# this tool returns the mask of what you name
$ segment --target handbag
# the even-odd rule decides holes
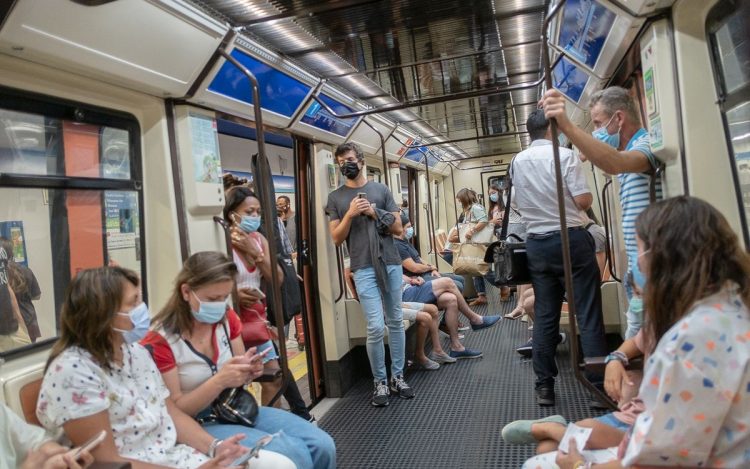
[[[288,324],[294,317],[302,311],[302,299],[300,283],[293,261],[290,257],[280,254],[278,264],[283,272],[284,277],[281,286],[282,313],[284,325]],[[267,315],[268,321],[271,325],[276,326],[276,316],[270,303],[268,303],[267,310]]]
[[[253,395],[243,386],[232,388],[226,388],[219,395],[209,406],[210,412],[207,416],[199,419],[200,423],[215,421],[228,424],[238,424],[250,427],[254,427],[259,411],[259,406]],[[215,376],[217,372],[215,364],[206,356],[196,352],[196,354],[205,360]],[[230,337],[225,320],[222,324],[227,340]],[[229,346],[231,351],[231,343]]]
[[[463,242],[467,242],[475,244],[489,244],[493,241],[494,231],[492,226],[488,223],[486,223],[483,229],[477,232],[474,232],[470,240],[466,240],[466,232],[475,227],[479,223],[472,222],[458,223],[459,235],[459,239]]]
[[[246,348],[254,347],[265,343],[272,339],[268,326],[268,321],[263,317],[265,314],[265,306],[261,303],[257,303],[248,308],[240,308],[240,319],[242,323],[241,335],[244,344]],[[258,310],[263,309],[263,314]]]
[[[489,263],[485,261],[485,253],[486,249],[484,245],[472,243],[461,243],[454,255],[453,266],[454,273],[458,275],[481,276],[485,275],[490,269]]]
[[[528,262],[526,254],[526,245],[522,238],[515,234],[508,235],[509,214],[511,201],[512,181],[510,175],[512,171],[512,161],[508,177],[508,192],[501,232],[498,240],[487,247],[483,260],[492,265],[492,275],[488,278],[494,286],[512,286],[530,283],[531,281],[528,269]]]

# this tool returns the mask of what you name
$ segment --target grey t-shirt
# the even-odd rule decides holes
[[[398,212],[399,208],[396,204],[390,191],[385,185],[371,181],[368,181],[364,186],[357,188],[351,188],[344,185],[329,194],[326,211],[331,220],[341,220],[350,207],[351,202],[360,191],[366,193],[368,201],[375,204],[375,207],[390,212]],[[374,224],[375,220],[365,215],[352,219],[351,227],[346,241],[351,260],[350,267],[352,271],[362,268],[372,266],[371,255],[368,233],[368,223]],[[382,237],[382,247],[381,254],[384,261],[387,265],[401,265],[401,259],[391,236]]]

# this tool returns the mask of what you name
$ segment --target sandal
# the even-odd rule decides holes
[[[476,299],[469,303],[469,306],[475,306],[487,304],[487,300],[485,296],[480,296],[476,298]]]
[[[504,318],[512,320],[519,319],[524,314],[524,310],[522,306],[518,306],[509,313],[505,315],[504,314]]]

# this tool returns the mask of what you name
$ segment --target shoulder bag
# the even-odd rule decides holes
[[[498,241],[490,244],[485,253],[483,260],[492,265],[492,275],[488,276],[494,286],[510,286],[530,283],[526,253],[525,242],[516,234],[508,235],[509,214],[511,206],[512,179],[510,175],[512,171],[512,162],[508,177],[508,191],[502,227]]]
[[[210,411],[209,415],[203,418],[199,419],[200,424],[212,421],[218,421],[219,423],[236,424],[253,427],[257,419],[259,411],[259,406],[253,395],[243,386],[232,388],[226,388],[219,395],[210,405]],[[217,373],[216,365],[209,359],[201,354],[197,354],[207,361],[212,370],[213,374]],[[227,327],[224,321],[222,325],[231,349],[231,344]]]

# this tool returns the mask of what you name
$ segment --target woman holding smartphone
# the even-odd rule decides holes
[[[60,320],[60,337],[50,353],[37,404],[37,416],[46,429],[56,431],[61,427],[74,445],[89,446],[91,455],[99,462],[130,462],[134,469],[170,467],[191,468],[216,468],[226,466],[248,450],[237,443],[245,437],[241,432],[220,440],[203,430],[199,424],[174,404],[161,376],[149,354],[137,341],[145,335],[150,323],[148,306],[142,301],[137,273],[118,267],[102,267],[80,271],[70,282],[63,301]],[[266,451],[254,467],[291,467],[290,459]],[[91,439],[102,431],[107,433],[95,448]]]
[[[166,305],[154,318],[154,328],[142,342],[150,351],[177,408],[200,421],[208,415],[207,409],[223,390],[245,385],[263,373],[263,353],[253,348],[246,351],[241,336],[241,323],[237,315],[226,303],[231,295],[237,274],[237,266],[223,254],[216,252],[202,252],[191,255],[176,278],[173,292]],[[287,456],[300,468],[335,468],[335,449],[333,441],[328,434],[302,419],[288,412],[270,407],[260,407],[254,427],[203,421],[203,428],[220,442],[237,433],[245,434],[244,444],[252,446],[260,439],[279,432],[264,449]]]

